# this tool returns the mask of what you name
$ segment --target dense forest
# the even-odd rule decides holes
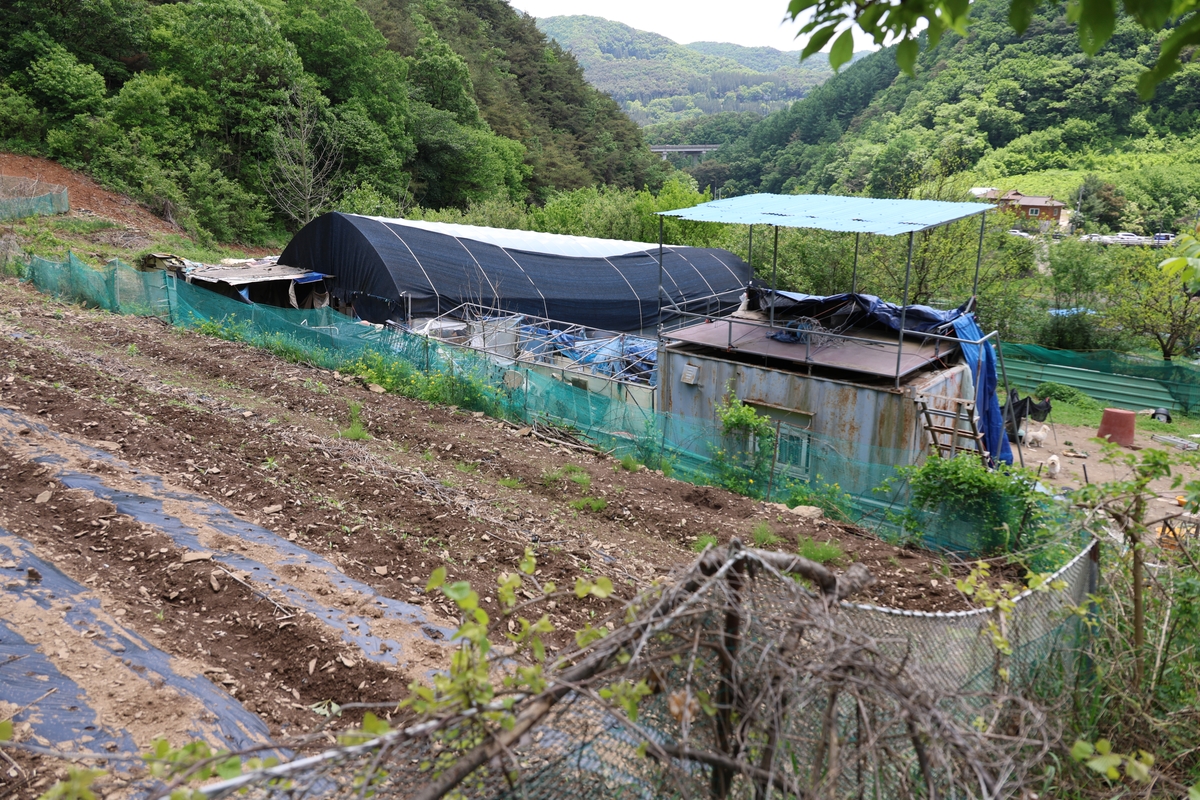
[[[384,206],[458,207],[495,197],[540,203],[551,191],[602,184],[619,187],[658,186],[666,167],[645,148],[640,133],[612,100],[587,84],[577,61],[502,0],[445,0],[423,3],[400,0],[71,0],[14,0],[0,16],[0,148],[49,156],[89,172],[108,186],[130,194],[197,235],[252,242],[294,226],[335,203],[370,212]]]
[[[1118,20],[1115,37],[1092,59],[1080,52],[1076,30],[1062,6],[1041,6],[1024,36],[1015,34],[1007,23],[1007,3],[984,0],[973,7],[975,21],[965,37],[949,34],[919,55],[915,79],[900,74],[891,48],[863,58],[809,93],[805,100],[756,122],[711,159],[691,170],[700,183],[729,194],[755,192],[822,192],[890,197],[919,196],[948,174],[966,176],[966,184],[1018,189],[1027,194],[1053,194],[1077,207],[1079,187],[1089,184],[1083,198],[1095,228],[1147,232],[1179,229],[1182,220],[1196,213],[1200,184],[1200,64],[1192,62],[1163,83],[1151,101],[1143,103],[1137,94],[1137,78],[1151,62],[1162,34],[1147,33],[1128,19]],[[733,117],[704,120],[704,125],[735,129],[746,123]],[[655,129],[647,134],[654,140],[673,134]]]
[[[631,119],[640,124],[677,122],[719,112],[751,112],[759,116],[786,107],[832,75],[826,55],[820,53],[801,64],[798,51],[786,52],[766,47],[746,47],[726,43],[700,42],[681,46],[669,38],[598,17],[578,15],[538,19],[538,27],[578,59],[589,82],[618,101]]]

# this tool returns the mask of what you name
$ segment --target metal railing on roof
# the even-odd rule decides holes
[[[502,310],[473,303],[464,303],[437,317],[412,326],[413,333],[452,340],[455,344],[500,358],[528,364],[543,365],[613,382],[652,388],[657,384],[657,340],[631,334],[611,332],[536,316]]]

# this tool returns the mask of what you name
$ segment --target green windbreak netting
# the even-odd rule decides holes
[[[63,299],[118,313],[142,316],[157,316],[165,318],[169,316],[165,273],[160,271],[138,271],[116,259],[101,267],[91,266],[69,253],[66,262],[56,262],[36,257],[32,258],[28,271],[28,279],[41,291]]]
[[[0,221],[14,220],[37,215],[51,215],[65,213],[69,210],[67,188],[31,179],[6,176],[0,176]]]
[[[1171,362],[1108,350],[1090,351],[1086,352],[1050,349],[1034,345],[1005,343],[1002,348],[1005,358],[1047,365],[1087,370],[1113,376],[1121,376],[1145,379],[1157,382],[1167,391],[1186,414],[1200,413],[1200,369],[1191,364]],[[1086,391],[1088,387],[1077,387]]]
[[[168,317],[173,324],[199,329],[207,334],[253,343],[289,360],[357,374],[391,391],[431,402],[452,405],[523,423],[556,426],[621,458],[630,458],[673,477],[701,485],[714,485],[773,502],[821,507],[829,514],[876,529],[896,530],[909,499],[906,484],[897,478],[897,466],[907,464],[908,454],[886,448],[873,448],[865,462],[842,455],[853,450],[848,443],[782,424],[769,442],[727,436],[717,421],[657,412],[623,399],[581,388],[564,379],[561,373],[400,330],[354,321],[329,309],[301,310],[247,304],[166,276],[162,271],[139,271],[117,261],[95,269],[72,255],[63,263],[34,258],[28,277],[42,292],[120,313]],[[990,548],[995,535],[951,514],[929,514],[922,517],[920,536],[931,546],[975,555]]]

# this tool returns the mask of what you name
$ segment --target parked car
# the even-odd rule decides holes
[[[1119,232],[1113,237],[1119,241],[1136,241],[1142,238],[1136,234],[1129,232]]]
[[[1007,232],[1011,235],[1029,239],[1035,238],[1032,235],[1020,230],[1016,229],[1011,229]]]
[[[1176,234],[1165,232],[1154,233],[1153,240],[1154,242],[1171,243],[1174,239]]]

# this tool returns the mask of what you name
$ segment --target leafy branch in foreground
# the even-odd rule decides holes
[[[801,58],[806,58],[820,51],[833,39],[829,54],[830,65],[836,70],[852,59],[854,46],[852,30],[856,28],[872,36],[877,46],[889,41],[897,42],[896,61],[903,71],[913,76],[919,47],[918,37],[924,26],[932,48],[948,30],[966,36],[975,0],[797,0],[790,0],[786,12],[794,21],[807,16],[810,20],[800,28],[799,35],[808,37]],[[1067,16],[1077,24],[1080,46],[1087,55],[1094,55],[1113,37],[1120,12],[1128,15],[1147,31],[1159,31],[1171,24],[1171,33],[1162,41],[1156,62],[1139,78],[1138,86],[1142,99],[1150,99],[1159,83],[1180,69],[1182,51],[1200,44],[1200,3],[1192,0],[1085,0],[1067,5]],[[1019,35],[1025,32],[1042,0],[1010,0],[1008,23]]]

